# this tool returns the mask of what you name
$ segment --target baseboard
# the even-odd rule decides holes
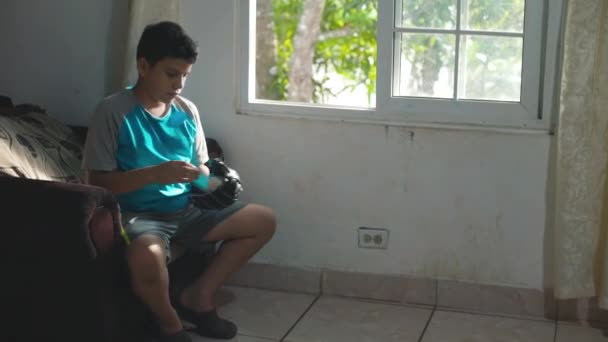
[[[434,306],[436,302],[437,290],[437,283],[435,280],[387,275],[327,270],[322,271],[321,292],[324,294],[357,298],[386,301],[402,304],[413,304]]]
[[[227,285],[239,286],[284,291],[314,294],[320,293],[320,285],[322,274],[321,270],[310,270],[292,267],[258,263],[248,263],[243,267],[228,280]]]
[[[608,311],[599,308],[597,298],[585,298],[583,299],[577,299],[559,300],[557,304],[558,308],[557,313],[557,318],[561,321],[572,322],[587,325],[608,328]]]
[[[400,276],[324,270],[314,270],[260,263],[249,263],[228,280],[228,285],[316,294],[323,294],[373,300],[378,300],[407,305],[427,305],[446,310],[451,310],[544,319],[556,319],[558,315],[557,303],[549,290],[544,291],[532,289],[471,283],[449,280],[439,280]],[[563,318],[571,312],[567,311],[562,314]]]

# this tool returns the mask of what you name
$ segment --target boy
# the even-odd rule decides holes
[[[272,211],[266,207],[238,202],[222,210],[201,210],[193,205],[190,196],[193,181],[209,176],[207,149],[198,111],[194,104],[179,95],[198,55],[197,46],[177,23],[161,22],[146,27],[137,46],[138,81],[133,88],[122,90],[104,99],[97,107],[89,128],[83,164],[89,175],[89,183],[106,188],[115,194],[121,206],[124,228],[130,241],[126,253],[134,292],[154,315],[158,323],[162,341],[191,341],[180,322],[180,317],[195,324],[195,332],[204,337],[229,339],[235,336],[237,329],[234,324],[217,316],[212,300],[214,293],[226,279],[270,240],[275,231],[276,220]],[[172,301],[169,295],[167,264],[173,250],[197,249],[202,243],[211,243],[223,240],[222,245],[205,271],[194,284],[186,288]],[[211,181],[209,187],[219,186]]]

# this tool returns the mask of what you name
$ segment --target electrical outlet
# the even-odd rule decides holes
[[[358,230],[358,244],[359,248],[387,249],[389,236],[389,229],[374,228],[364,227],[360,227]]]

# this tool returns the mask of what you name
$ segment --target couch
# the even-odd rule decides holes
[[[151,317],[131,291],[124,253],[125,246],[120,234],[120,211],[115,198],[105,189],[85,184],[81,164],[86,129],[67,126],[49,116],[40,107],[28,105],[13,106],[10,99],[0,97],[0,209],[2,232],[2,242],[0,267],[0,307],[5,314],[0,327],[0,341],[146,341],[154,331]],[[186,255],[170,265],[172,294],[177,292],[202,271],[215,249],[210,247],[195,255]]]

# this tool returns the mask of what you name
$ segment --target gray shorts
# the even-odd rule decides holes
[[[186,208],[177,212],[171,213],[131,212],[122,212],[122,222],[124,230],[129,241],[133,241],[138,237],[145,234],[151,234],[159,237],[164,241],[166,250],[167,260],[169,262],[171,258],[170,248],[177,246],[186,250],[198,250],[206,244],[211,244],[214,242],[205,242],[203,239],[210,231],[220,223],[247,205],[245,203],[237,201],[232,205],[221,210],[203,210],[191,204]]]

